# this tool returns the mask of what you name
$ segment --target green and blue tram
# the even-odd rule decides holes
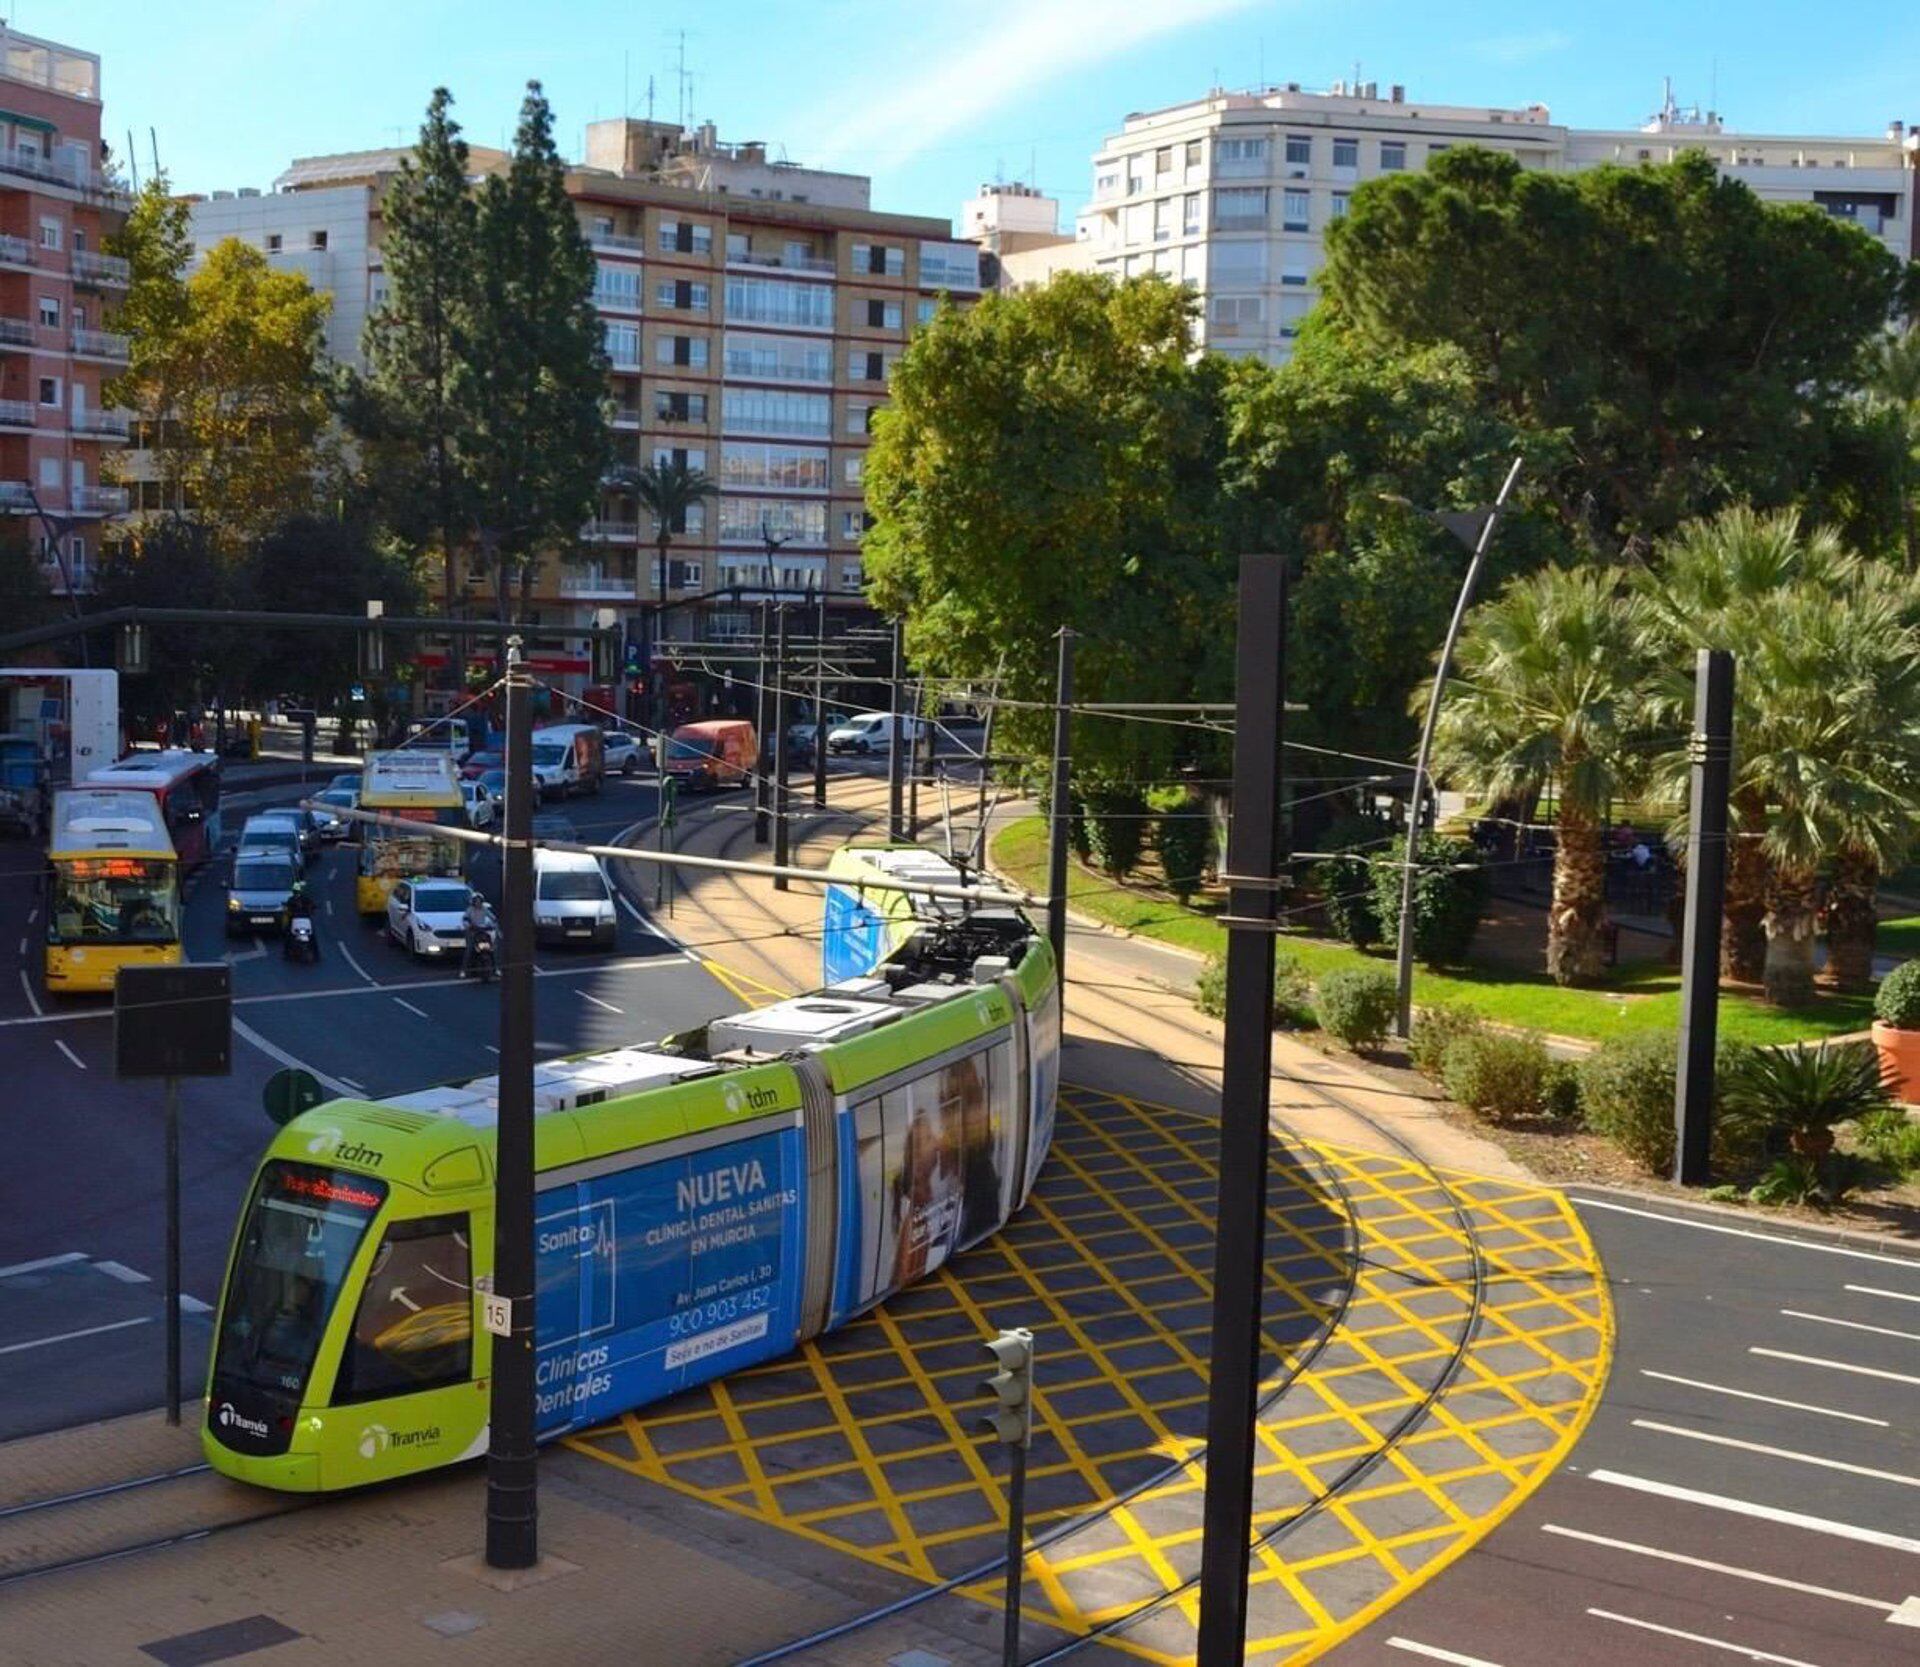
[[[846,1321],[998,1229],[1025,1200],[1052,1139],[1060,1040],[1060,1003],[1049,943],[1015,912],[985,910],[922,929],[867,975],[711,1023],[658,1044],[542,1063],[535,1078],[537,1430],[547,1439],[775,1356]],[[476,1321],[492,1268],[495,1078],[369,1101],[333,1100],[286,1123],[262,1159],[233,1243],[217,1324],[202,1445],[215,1470],[266,1487],[303,1492],[349,1488],[458,1461],[486,1451],[492,1338]]]

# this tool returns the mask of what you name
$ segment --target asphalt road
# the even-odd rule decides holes
[[[1607,1268],[1619,1326],[1618,1350],[1602,1404],[1567,1464],[1475,1550],[1328,1658],[1344,1667],[1413,1667],[1425,1660],[1471,1667],[1562,1667],[1646,1661],[1690,1667],[1741,1660],[1791,1667],[1879,1667],[1920,1658],[1920,1464],[1920,1258],[1805,1239],[1767,1224],[1580,1189],[1574,1195]]]
[[[0,1168],[0,1439],[157,1405],[164,1399],[163,1085],[113,1076],[110,999],[46,996],[39,977],[38,854],[18,840],[0,843],[0,1102],[9,1153]],[[308,877],[321,901],[321,964],[286,964],[276,938],[231,941],[224,932],[224,863],[212,861],[193,882],[185,917],[189,958],[233,962],[236,1018],[233,1075],[182,1083],[182,1224],[188,1393],[204,1373],[208,1306],[216,1302],[231,1231],[253,1167],[273,1130],[260,1105],[266,1079],[296,1061],[347,1091],[376,1097],[490,1071],[496,1060],[499,988],[459,982],[456,967],[417,965],[354,914],[351,847],[317,857]],[[536,981],[536,1033],[543,1056],[656,1038],[743,1005],[736,995],[623,904],[615,951],[541,950]],[[653,813],[653,783],[613,780],[601,795],[550,807],[590,839],[604,840]],[[230,842],[245,811],[298,797],[295,788],[230,794],[223,819]],[[490,852],[476,859],[473,879],[498,902],[498,861]]]

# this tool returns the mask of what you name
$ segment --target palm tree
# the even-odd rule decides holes
[[[683,529],[686,513],[703,500],[719,495],[720,485],[702,471],[675,461],[655,461],[643,464],[618,466],[608,475],[608,484],[632,495],[654,520],[658,570],[658,607],[664,612],[668,591],[668,559],[674,530]]]
[[[1658,566],[1639,581],[1646,652],[1660,672],[1650,692],[1648,720],[1662,730],[1683,731],[1691,722],[1695,649],[1723,647],[1742,654],[1785,593],[1802,582],[1830,586],[1846,583],[1857,565],[1832,530],[1803,533],[1795,511],[1762,514],[1738,504],[1711,518],[1689,522],[1660,546]],[[1732,846],[1729,852],[1723,912],[1722,976],[1749,982],[1761,981],[1767,953],[1768,850],[1763,841],[1769,806],[1758,781],[1737,781],[1730,807]],[[1759,687],[1745,665],[1736,679],[1736,737],[1746,731]],[[1676,799],[1685,792],[1685,750],[1675,748],[1658,770]]]
[[[1900,519],[1908,572],[1920,569],[1920,529],[1916,529],[1912,500],[1912,482],[1916,463],[1920,463],[1920,328],[1909,328],[1897,334],[1890,333],[1879,342],[1870,359],[1865,395],[1869,404],[1892,414],[1902,441],[1903,458],[1898,483]]]
[[[1633,703],[1644,665],[1638,601],[1622,592],[1612,572],[1550,569],[1510,582],[1498,597],[1474,610],[1458,650],[1458,675],[1450,681],[1436,732],[1437,765],[1488,797],[1532,793],[1551,775],[1558,787],[1557,840],[1548,924],[1547,971],[1561,984],[1592,981],[1604,968],[1605,862],[1601,822],[1626,760]]]

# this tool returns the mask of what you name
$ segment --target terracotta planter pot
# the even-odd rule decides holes
[[[1875,1020],[1871,1027],[1872,1038],[1880,1059],[1882,1075],[1898,1098],[1905,1104],[1920,1104],[1920,1029],[1897,1028]]]

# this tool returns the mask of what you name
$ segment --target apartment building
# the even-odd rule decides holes
[[[106,238],[124,221],[128,197],[102,170],[99,56],[24,34],[0,22],[0,513],[24,526],[50,589],[59,594],[92,588],[104,525],[124,508],[125,493],[101,483],[104,455],[126,442],[128,419],[107,407],[101,390],[127,363],[127,342],[102,326],[128,285],[127,263],[102,252]]]
[[[1093,196],[1077,217],[1075,236],[1012,250],[998,262],[1005,283],[1041,282],[1050,271],[1073,266],[1126,277],[1153,270],[1193,285],[1203,297],[1202,343],[1222,353],[1283,361],[1314,300],[1327,226],[1346,213],[1355,186],[1379,175],[1420,168],[1451,146],[1471,144],[1512,154],[1525,169],[1555,170],[1667,161],[1687,150],[1705,151],[1723,171],[1769,200],[1810,202],[1864,226],[1904,260],[1916,253],[1912,171],[1920,143],[1897,122],[1880,139],[1742,135],[1727,130],[1718,114],[1680,109],[1668,95],[1660,111],[1638,129],[1582,130],[1556,125],[1543,104],[1507,108],[1411,103],[1402,87],[1368,82],[1309,93],[1295,83],[1248,93],[1223,92],[1154,112],[1131,115],[1094,156]]]

